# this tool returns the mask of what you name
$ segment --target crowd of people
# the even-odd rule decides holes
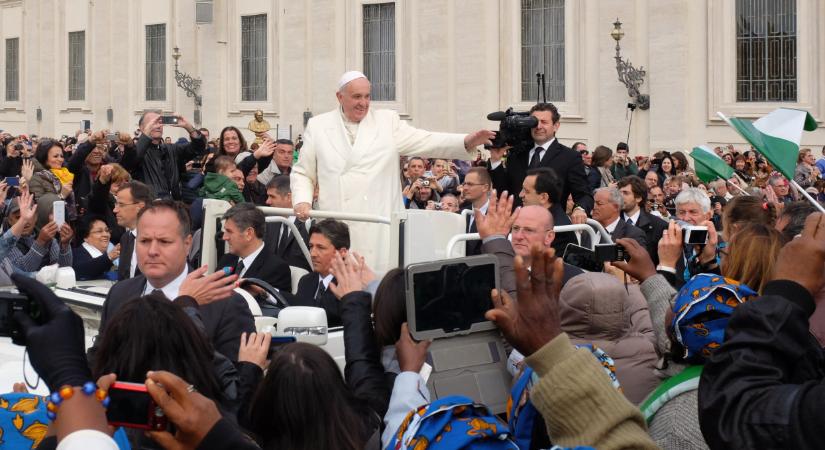
[[[459,405],[433,400],[420,371],[428,358],[428,341],[415,342],[408,331],[403,267],[376,274],[363,254],[369,251],[344,221],[311,219],[325,188],[307,193],[302,183],[310,166],[324,175],[299,144],[260,133],[260,143],[248,144],[241,130],[229,125],[214,138],[179,115],[175,123],[189,135],[171,143],[158,112],[144,112],[134,133],[87,129],[59,139],[3,133],[0,166],[3,233],[0,237],[0,285],[14,285],[40,308],[39,318],[16,313],[32,363],[54,394],[32,415],[49,413],[50,425],[36,443],[61,448],[263,448],[334,449],[421,448],[537,448],[588,446],[595,448],[816,448],[825,337],[825,308],[817,308],[825,283],[825,219],[753,150],[717,147],[715,152],[735,170],[732,179],[700,182],[683,151],[634,156],[626,143],[590,148],[580,141],[568,148],[556,139],[561,117],[554,104],[540,103],[530,111],[539,124],[531,130],[532,142],[482,150],[475,145],[487,140],[485,132],[465,138],[441,137],[476,160],[411,155],[395,158],[402,179],[392,181],[405,207],[455,215],[470,208],[465,230],[481,237],[466,246],[466,255],[489,254],[498,258],[500,288],[491,293],[487,318],[500,327],[514,365],[513,384],[529,379],[524,396],[511,399],[506,417],[493,417],[475,398]],[[323,307],[330,327],[343,326],[346,367],[342,374],[332,357],[318,347],[299,342],[270,349],[271,335],[256,331],[252,312],[235,288],[245,288],[266,315],[276,316],[285,305]],[[117,280],[104,302],[97,339],[87,352],[82,320],[32,275],[47,266],[72,267],[79,280]],[[176,431],[108,428],[105,393],[116,380],[143,384]],[[594,264],[567,257],[577,248],[592,249],[591,233],[579,231],[554,232],[554,226],[584,224],[597,221],[626,256]],[[821,160],[802,148],[794,180],[821,202],[825,194],[825,148]],[[203,236],[203,200],[229,201],[219,236]],[[209,275],[200,258],[200,245],[210,238],[219,243],[219,270]],[[338,86],[346,132],[359,123],[348,114],[347,99],[363,74]],[[295,209],[287,224],[267,222],[258,205]],[[703,242],[687,243],[685,230],[707,230]],[[307,271],[293,291],[290,266]],[[3,439],[29,439],[20,425],[18,438],[4,428]],[[459,420],[432,419],[447,409]],[[316,138],[307,133],[311,153],[318,151]],[[302,255],[300,240],[310,249],[311,263]],[[20,385],[14,395],[28,396]]]

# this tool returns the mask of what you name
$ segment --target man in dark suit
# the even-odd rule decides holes
[[[139,211],[154,200],[154,195],[150,186],[138,181],[132,181],[123,185],[115,196],[115,205],[113,211],[116,217],[118,225],[126,229],[120,239],[121,250],[118,268],[118,280],[123,280],[140,274],[135,253],[136,230]]]
[[[140,239],[137,244],[137,256],[141,274],[129,279],[118,282],[111,288],[104,303],[98,336],[95,342],[100,342],[108,320],[129,300],[158,291],[171,301],[181,304],[194,319],[200,322],[215,350],[233,361],[237,361],[241,333],[255,331],[254,320],[246,303],[239,295],[233,293],[229,298],[200,305],[179,297],[180,292],[189,292],[186,288],[189,271],[186,259],[192,241],[189,217],[185,208],[177,202],[164,200],[151,203],[139,214],[137,226]],[[95,347],[90,350],[90,357],[94,357]]]
[[[641,229],[645,233],[647,244],[647,250],[656,265],[659,263],[658,252],[658,243],[664,232],[668,227],[668,223],[662,219],[649,213],[645,209],[645,201],[647,197],[647,189],[643,180],[637,176],[631,175],[622,178],[618,181],[617,186],[623,198],[623,203],[622,220]]]
[[[465,201],[469,202],[469,208],[479,210],[482,214],[486,214],[491,190],[491,179],[486,169],[480,167],[476,167],[469,170],[462,184],[463,196]],[[481,253],[481,241],[466,241],[465,254],[467,256],[477,255]],[[468,215],[466,233],[476,233],[477,229],[475,223],[474,215]]]
[[[234,268],[233,272],[241,278],[258,278],[283,292],[291,292],[291,275],[289,267],[285,261],[268,248],[263,239],[265,228],[265,216],[253,203],[238,203],[224,213],[223,239],[229,246],[229,253],[225,254],[218,262],[218,267],[230,267]],[[262,304],[266,304],[265,299],[260,299]],[[258,292],[253,294],[262,294]]]
[[[310,230],[309,247],[313,264],[313,271],[300,279],[295,298],[290,305],[297,306],[311,306],[324,308],[327,315],[328,327],[342,326],[339,301],[329,288],[330,283],[335,281],[331,271],[332,263],[336,254],[346,257],[350,244],[349,230],[345,223],[332,219],[326,219],[314,224]]]
[[[560,197],[564,202],[571,193],[577,206],[573,216],[575,223],[585,223],[587,211],[592,210],[593,200],[588,184],[581,155],[560,143],[555,136],[560,124],[560,115],[556,107],[550,103],[540,103],[531,108],[530,112],[538,121],[538,125],[531,130],[533,144],[524,148],[512,148],[505,167],[500,161],[504,154],[503,149],[492,149],[489,169],[495,189],[499,192],[506,190],[512,194],[518,193],[522,189],[522,185],[528,169],[543,167],[552,167],[562,179]],[[515,206],[521,205],[520,199],[516,199]]]
[[[573,224],[561,205],[560,197],[560,180],[554,170],[548,167],[540,167],[533,169],[529,169],[523,183],[519,196],[524,206],[535,205],[544,207],[551,213],[554,227]],[[557,255],[563,255],[568,243],[579,244],[574,231],[556,233],[552,243]]]
[[[594,220],[598,221],[606,230],[611,236],[614,241],[621,238],[631,238],[637,241],[642,247],[647,248],[647,240],[644,232],[635,226],[629,224],[621,218],[620,212],[622,211],[623,203],[622,197],[617,188],[605,187],[596,190],[594,196],[595,201],[592,215]]]
[[[295,236],[290,228],[280,223],[271,222],[266,224],[265,240],[270,250],[287,262],[291,266],[302,268],[308,271],[312,271],[312,267],[305,257]],[[288,175],[277,175],[267,183],[267,206],[292,209],[292,204],[290,184],[290,179]],[[293,222],[298,229],[299,234],[304,243],[308,247],[309,238],[308,230],[313,222],[309,219],[305,222],[299,220],[294,216],[290,216],[289,220]]]

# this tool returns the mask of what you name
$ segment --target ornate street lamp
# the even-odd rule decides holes
[[[202,104],[202,98],[198,93],[201,83],[201,79],[192,77],[192,76],[184,72],[179,71],[178,62],[181,56],[182,56],[178,47],[174,47],[173,50],[172,56],[175,61],[175,66],[174,70],[176,83],[180,88],[184,90],[187,96],[194,98],[195,106],[194,117],[195,125],[200,127],[201,121],[201,115],[200,108]]]
[[[620,47],[619,42],[625,34],[621,27],[622,23],[618,19],[613,23],[614,27],[610,35],[616,42],[616,54],[615,56],[618,78],[627,88],[629,96],[635,101],[627,106],[632,109],[638,107],[643,110],[649,109],[650,105],[650,100],[649,95],[641,94],[639,90],[643,84],[646,73],[642,66],[635,68],[629,60],[624,60],[620,54]]]

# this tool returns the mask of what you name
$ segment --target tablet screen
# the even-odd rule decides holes
[[[465,263],[456,263],[443,266],[438,270],[413,274],[413,287],[415,310],[415,327],[418,332],[437,330],[442,330],[446,333],[468,330],[473,324],[487,322],[483,315],[493,307],[490,295],[491,290],[495,288],[495,264],[469,266]]]

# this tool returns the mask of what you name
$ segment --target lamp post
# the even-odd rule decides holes
[[[199,127],[201,124],[201,113],[200,108],[202,104],[202,98],[198,92],[201,85],[201,80],[190,75],[184,72],[179,71],[178,62],[181,56],[180,49],[174,46],[172,56],[175,61],[175,65],[174,70],[176,83],[180,88],[184,90],[187,96],[194,98],[195,105],[194,118],[195,125]]]
[[[649,95],[641,94],[639,90],[643,84],[646,73],[642,66],[635,68],[629,60],[624,60],[620,54],[620,41],[625,34],[621,27],[622,23],[618,19],[613,23],[614,27],[610,34],[612,38],[616,41],[616,54],[614,58],[616,61],[616,68],[619,81],[625,85],[628,91],[629,96],[633,98],[634,103],[627,105],[632,109],[638,107],[643,110],[649,109],[650,105],[650,99]]]

